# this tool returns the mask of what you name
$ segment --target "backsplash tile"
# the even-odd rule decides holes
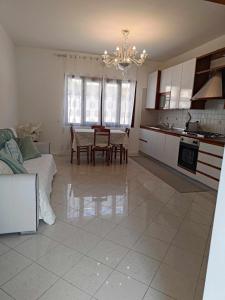
[[[185,124],[189,118],[188,113],[190,111],[192,118],[191,122],[199,121],[201,129],[207,131],[215,132],[225,134],[225,112],[224,105],[225,99],[219,100],[213,100],[207,101],[204,110],[158,110],[160,111],[155,110],[151,110],[145,109],[145,103],[146,93],[143,93],[142,108],[142,112],[141,123],[144,125],[156,125],[160,123],[168,123],[178,128],[185,128]]]

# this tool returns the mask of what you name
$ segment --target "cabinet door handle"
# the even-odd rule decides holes
[[[147,143],[149,141],[139,138],[140,141]]]

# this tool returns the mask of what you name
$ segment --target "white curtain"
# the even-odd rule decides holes
[[[103,125],[111,127],[129,127],[131,126],[133,111],[134,102],[135,94],[135,82],[131,81],[113,80],[108,79],[104,81],[103,87],[102,108],[102,121]]]
[[[71,75],[67,75],[65,81],[66,88],[65,89],[65,116],[67,124],[73,124],[78,125],[89,126],[93,124],[100,124],[101,110],[101,95],[102,85],[101,80],[97,78],[93,78],[81,77]]]

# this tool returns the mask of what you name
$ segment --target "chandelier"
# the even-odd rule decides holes
[[[109,53],[105,50],[103,55],[102,56],[103,61],[106,65],[107,66],[114,66],[118,69],[124,71],[126,70],[133,64],[140,66],[144,63],[148,55],[144,49],[140,55],[139,55],[137,51],[135,46],[132,47],[132,46],[128,44],[128,40],[129,30],[124,29],[126,30],[122,30],[123,40],[121,47],[117,46],[115,52],[111,53],[113,54],[107,54]]]

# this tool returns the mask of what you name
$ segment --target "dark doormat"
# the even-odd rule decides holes
[[[130,156],[132,157],[129,157],[142,166],[156,176],[181,193],[202,192],[211,190],[210,188],[180,173],[173,169],[158,161],[140,154],[139,156]]]

